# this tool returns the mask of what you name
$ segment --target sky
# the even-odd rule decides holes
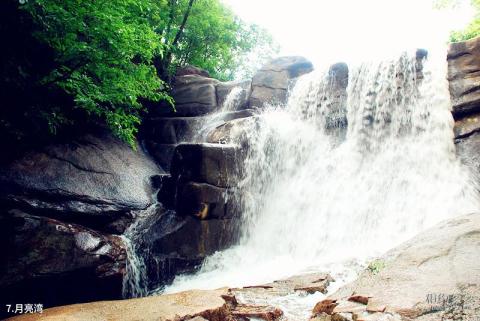
[[[431,47],[445,44],[449,30],[463,28],[473,17],[473,10],[466,0],[463,5],[454,9],[434,9],[433,0],[297,0],[293,1],[279,0],[223,0],[240,18],[249,23],[255,23],[267,29],[281,47],[280,55],[299,55],[307,57],[317,66],[341,61],[352,62],[359,62],[375,58],[389,52],[408,49],[422,48],[431,49]]]

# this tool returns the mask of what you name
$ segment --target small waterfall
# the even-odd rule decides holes
[[[143,297],[147,295],[148,293],[147,285],[146,268],[143,258],[139,254],[131,240],[127,236],[122,236],[122,240],[123,240],[126,247],[127,258],[126,263],[126,273],[123,279],[122,290],[122,294],[123,298],[132,298]]]
[[[132,223],[121,237],[125,244],[127,257],[126,264],[126,272],[123,279],[122,290],[122,294],[123,298],[133,298],[148,296],[148,278],[146,265],[144,259],[143,252],[139,247],[144,243],[140,240],[144,236],[145,225],[149,220],[157,209],[159,205],[155,204],[143,211],[138,211],[134,222]]]
[[[243,234],[239,245],[216,254],[207,259],[200,272],[191,276],[179,276],[166,291],[171,292],[192,288],[215,288],[223,286],[239,286],[255,284],[313,270],[330,271],[339,280],[351,277],[351,271],[369,259],[384,252],[443,219],[477,210],[479,205],[475,188],[469,183],[469,174],[456,159],[453,138],[453,123],[446,71],[445,55],[432,52],[426,61],[413,54],[401,54],[396,58],[374,63],[366,63],[349,69],[348,87],[342,92],[330,70],[310,74],[300,78],[291,92],[287,105],[269,108],[259,115],[256,125],[260,130],[247,130],[249,151],[244,170],[246,174],[240,185],[243,214]]]
[[[207,139],[207,135],[214,129],[225,122],[225,119],[228,114],[235,111],[239,104],[239,100],[244,93],[244,89],[238,86],[237,87],[233,87],[226,97],[224,101],[218,110],[214,113],[208,116],[205,120],[199,127],[196,131],[193,141],[198,142],[205,142]]]

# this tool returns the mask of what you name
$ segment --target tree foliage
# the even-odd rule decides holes
[[[450,35],[450,41],[455,42],[464,41],[475,37],[480,35],[480,0],[470,0],[471,4],[475,11],[474,19],[467,25],[465,29],[461,30],[452,31]],[[461,5],[462,0],[436,0],[436,7],[438,8],[451,7],[455,7]]]
[[[84,123],[105,123],[116,135],[134,146],[135,134],[145,111],[144,103],[164,100],[174,103],[168,94],[168,84],[177,67],[192,64],[208,70],[212,76],[224,80],[233,78],[245,58],[259,43],[272,44],[271,38],[260,27],[246,25],[218,0],[4,0],[0,5],[0,33],[5,44],[9,44],[1,53],[0,97],[3,106],[0,112],[1,136],[19,140],[43,135]]]
[[[252,51],[259,46],[275,48],[272,38],[265,30],[256,25],[247,25],[234,15],[230,9],[217,0],[197,0],[193,2],[186,25],[181,29],[181,23],[184,17],[181,13],[186,12],[191,0],[181,0],[179,1],[169,1],[169,12],[174,11],[172,25],[167,27],[166,32],[162,34],[164,43],[171,44],[178,31],[182,29],[182,36],[177,44],[167,46],[172,54],[166,64],[170,68],[168,72],[172,74],[177,67],[189,64],[197,66],[207,70],[212,76],[221,80],[232,80],[238,71],[248,67],[246,56]],[[168,52],[164,57],[169,58]],[[263,57],[264,60],[271,57]],[[271,53],[275,53],[275,49]]]

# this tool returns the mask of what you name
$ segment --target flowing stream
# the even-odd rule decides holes
[[[246,177],[240,182],[241,204],[243,208],[242,237],[238,245],[209,257],[197,274],[178,276],[165,292],[173,292],[196,288],[210,289],[226,286],[242,286],[262,283],[311,271],[328,271],[338,280],[331,287],[331,291],[353,278],[368,261],[443,219],[479,209],[475,189],[467,172],[456,159],[453,138],[453,123],[446,71],[445,54],[432,53],[422,62],[413,54],[404,53],[392,59],[349,67],[348,87],[343,93],[331,70],[316,72],[301,77],[291,91],[287,105],[267,107],[256,119],[256,130],[247,131],[249,150],[245,165]],[[295,294],[270,303],[281,307],[292,320],[301,320],[307,318],[319,295],[303,296]]]

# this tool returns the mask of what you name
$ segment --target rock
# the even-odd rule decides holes
[[[193,137],[198,131],[206,120],[205,117],[155,117],[147,120],[144,125],[144,138],[159,144],[177,144],[183,142],[191,142]]]
[[[328,75],[326,79],[326,85],[327,89],[322,90],[320,94],[324,95],[318,100],[317,111],[317,120],[325,129],[327,131],[339,137],[343,138],[345,137],[348,123],[347,118],[347,91],[349,72],[347,64],[343,63],[338,63],[333,65],[329,68]]]
[[[341,306],[347,302],[352,293],[360,293],[369,298],[368,305],[358,304],[369,312],[360,314],[352,310],[354,314],[359,314],[357,320],[379,320],[388,316],[391,320],[399,320],[403,318],[411,320],[440,320],[441,316],[461,304],[456,298],[462,298],[466,302],[480,302],[480,262],[477,258],[480,245],[480,213],[475,213],[451,219],[439,224],[389,252],[381,259],[385,262],[385,266],[380,272],[373,274],[367,270],[354,282],[343,287],[327,299],[338,301],[339,305],[334,309],[333,314],[347,311],[348,309],[339,310]],[[480,304],[470,310],[465,310],[464,318],[478,316]]]
[[[457,139],[455,141],[456,153],[459,158],[465,166],[470,169],[471,173],[476,177],[480,174],[480,133],[476,132],[466,137]]]
[[[126,253],[122,240],[116,236],[105,235],[78,225],[64,223],[54,219],[31,215],[19,210],[11,210],[0,215],[0,242],[2,257],[0,264],[0,302],[4,303],[35,302],[40,302],[48,306],[104,299],[120,299],[122,292],[122,279],[125,268]]]
[[[311,72],[314,69],[312,63],[302,57],[282,57],[273,60],[258,71],[254,76],[252,82],[252,91],[249,102],[249,107],[262,107],[268,104],[282,104],[286,103],[289,81],[304,74]]]
[[[317,292],[326,293],[328,285],[333,281],[330,275],[323,273],[311,273],[309,274],[299,275],[265,284],[232,289],[231,290],[233,294],[237,295],[247,302],[273,302],[278,301],[279,298],[298,292],[302,292],[306,294],[312,294]]]
[[[455,118],[459,118],[471,113],[480,111],[480,37],[462,42],[453,43],[449,45],[447,58],[448,62],[448,76],[453,107],[453,114]]]
[[[177,77],[189,75],[197,75],[205,77],[210,77],[209,73],[205,70],[191,65],[188,65],[177,69],[175,76]]]
[[[352,296],[348,298],[348,302],[349,301],[360,303],[366,305],[367,305],[369,301],[369,297],[368,296],[358,295],[352,295]]]
[[[206,183],[220,187],[230,187],[236,185],[236,178],[239,174],[239,168],[242,158],[242,153],[236,146],[232,145],[208,144],[180,144],[176,148],[172,163],[171,172],[172,176],[175,181],[181,180],[184,182],[192,181],[200,183]],[[182,184],[178,184],[180,187]]]
[[[190,273],[196,270],[207,256],[231,246],[237,239],[238,225],[230,219],[220,219],[200,220],[191,216],[181,217],[173,211],[160,208],[138,224],[137,229],[143,233],[135,241],[141,257],[145,258],[149,283],[149,289],[155,289],[170,283],[177,274]]]
[[[197,75],[186,75],[184,76],[176,77],[172,92],[172,96],[175,102],[176,112],[172,114],[179,117],[184,116],[190,117],[193,116],[199,116],[207,114],[213,111],[217,108],[216,88],[215,88],[219,81],[211,78],[208,78]]]
[[[255,115],[250,117],[247,117],[228,121],[223,124],[218,126],[209,133],[207,137],[207,143],[215,143],[230,144],[234,143],[244,145],[248,143],[248,135],[253,132],[254,132],[258,125],[257,123],[258,119]]]
[[[177,203],[176,210],[179,215],[188,215],[196,217],[200,219],[222,218],[232,218],[235,214],[235,206],[232,192],[224,188],[218,187],[204,183],[190,182],[182,186],[177,197]]]
[[[27,208],[40,216],[45,211],[52,217],[65,221],[77,222],[100,229],[109,223],[121,219],[130,218],[128,212],[147,208],[154,202],[152,195],[154,190],[150,182],[150,177],[163,172],[140,147],[136,151],[126,144],[106,133],[90,134],[66,144],[56,144],[47,146],[37,151],[32,151],[0,167],[0,200],[5,206]]]
[[[246,118],[250,117],[254,115],[254,111],[250,109],[245,109],[238,111],[231,111],[227,112],[221,111],[212,115],[209,119],[202,124],[200,132],[198,131],[193,142],[208,142],[208,138],[211,132],[214,131],[218,127],[223,125],[228,122],[233,120]]]
[[[145,143],[146,148],[152,157],[159,165],[163,169],[167,172],[171,171],[170,170],[171,164],[175,150],[178,144],[162,144],[156,143],[152,141],[147,140]]]
[[[480,131],[480,115],[479,113],[475,113],[461,118],[455,121],[454,130],[455,139],[458,139],[465,138],[471,135]]]
[[[145,321],[182,321],[193,320],[198,321],[202,320],[217,321],[242,321],[254,318],[266,321],[279,321],[283,314],[281,310],[273,307],[238,304],[227,288],[215,290],[194,290],[171,294],[119,301],[107,301],[72,305],[47,309],[43,312],[41,319],[45,321],[61,320],[66,321],[101,321],[105,320],[114,321],[140,320]],[[9,319],[13,321],[23,321],[38,320],[38,315],[26,314]]]
[[[272,321],[279,320],[283,316],[283,312],[279,309],[274,307],[266,306],[258,306],[252,305],[238,304],[232,312],[233,317],[238,320],[250,320],[250,318],[260,319],[267,321]]]
[[[318,316],[320,314],[325,314],[332,315],[334,308],[339,304],[335,301],[337,300],[326,299],[317,303],[313,309],[312,313],[312,317]]]
[[[251,80],[243,80],[245,81],[240,81],[224,82],[217,84],[216,88],[218,105],[229,110],[240,110],[248,108],[248,101],[250,97],[251,91]],[[225,102],[228,96],[234,88],[238,88],[231,102],[233,104],[230,106],[225,106]]]

